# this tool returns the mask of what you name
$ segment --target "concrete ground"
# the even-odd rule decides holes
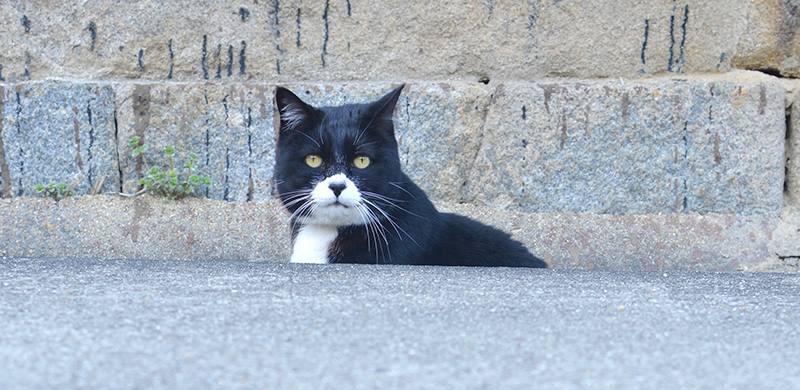
[[[744,388],[781,389],[800,388],[800,274],[687,273],[620,273],[510,269],[483,269],[371,266],[298,266],[270,263],[223,262],[121,261],[1,259],[0,274],[0,389],[159,388],[366,389],[370,388],[465,389],[596,388]]]

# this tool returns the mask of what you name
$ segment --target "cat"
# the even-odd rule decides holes
[[[374,102],[333,107],[312,107],[286,88],[276,87],[275,100],[280,118],[274,172],[277,193],[284,206],[291,214],[292,253],[290,261],[294,263],[338,263],[529,267],[546,268],[547,264],[534,256],[520,243],[514,240],[506,233],[463,216],[438,212],[425,193],[402,171],[394,129],[393,114],[404,84]]]

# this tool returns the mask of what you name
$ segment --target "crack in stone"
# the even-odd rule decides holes
[[[4,130],[4,116],[5,94],[5,88],[0,84],[0,176],[2,179],[2,193],[0,193],[0,197],[7,198],[11,197],[12,193],[11,185],[12,181],[7,161],[5,155],[5,149],[3,136]]]
[[[207,58],[207,46],[208,42],[207,35],[203,35],[202,45],[201,50],[201,69],[204,79],[207,80],[209,79],[208,67]]]
[[[173,78],[174,58],[173,43],[173,39],[169,39],[168,42],[167,49],[168,47],[168,70],[167,79],[170,80]]]
[[[74,135],[75,157],[75,162],[80,172],[84,172],[84,165],[81,154],[81,143],[80,130],[79,115],[79,111],[78,107],[73,107],[73,129]]]
[[[251,127],[252,123],[252,110],[249,106],[247,109],[247,119],[246,124],[247,134],[248,156],[248,182],[247,201],[249,202],[253,201],[254,195],[253,163],[252,135]]]
[[[91,99],[87,104],[86,112],[88,120],[89,126],[89,143],[87,149],[87,178],[89,185],[90,189],[94,188],[93,171],[93,166],[92,162],[93,158],[93,148],[95,140],[95,127],[93,119],[93,113],[91,107]]]
[[[280,0],[272,0],[272,6],[268,13],[270,17],[269,21],[268,21],[271,33],[273,37],[273,41],[276,53],[276,71],[279,76],[281,73],[281,61],[286,51],[281,46],[280,15]],[[298,42],[299,40],[299,11],[298,13]]]
[[[322,17],[324,25],[323,26],[323,42],[321,54],[321,59],[322,67],[327,67],[326,57],[328,53],[327,48],[330,35],[329,28],[329,10],[330,4],[329,0],[326,0]]]
[[[301,43],[301,25],[302,9],[298,7],[297,9],[296,18],[296,46],[297,48],[301,48],[302,44]]]
[[[24,192],[23,185],[23,179],[25,171],[25,155],[23,147],[21,142],[19,142],[18,150],[19,158],[18,167],[19,165],[19,172],[20,176],[16,179],[18,180],[17,196],[23,196]],[[18,89],[15,93],[17,107],[15,112],[16,116],[16,130],[18,139],[22,139],[21,119],[22,109],[21,99],[20,94]]]
[[[115,103],[113,114],[113,128],[114,126],[113,135],[114,139],[117,163],[118,179],[118,192],[122,193],[124,190],[123,175],[121,163],[122,157],[120,154],[120,150],[119,129],[117,111],[117,106]]]
[[[203,94],[204,92],[205,110],[204,115],[205,119],[204,123],[205,131],[205,169],[207,173],[209,171],[210,159],[210,129],[209,106],[208,93],[207,89],[203,89]],[[209,186],[206,186],[205,191],[205,197],[208,198],[209,196]]]
[[[650,23],[650,19],[645,19],[644,27],[643,40],[640,53],[640,59],[642,67],[641,73],[646,73],[646,54],[648,43],[649,37]]]
[[[225,160],[225,171],[223,193],[223,200],[229,201],[229,194],[230,190],[229,185],[230,155],[230,149],[226,145]],[[229,134],[229,119],[228,94],[222,100],[224,110],[225,120],[225,134]]]
[[[241,43],[241,47],[239,55],[239,75],[243,76],[246,75],[246,41],[242,40]]]

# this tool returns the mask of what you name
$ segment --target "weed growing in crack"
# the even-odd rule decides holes
[[[66,183],[60,182],[51,182],[53,183],[41,184],[36,184],[34,188],[37,193],[42,196],[48,198],[54,199],[55,201],[59,201],[66,198],[74,195],[74,190],[71,186]]]
[[[192,196],[196,196],[201,187],[210,185],[212,180],[207,176],[198,174],[196,170],[197,155],[193,153],[188,154],[186,161],[181,170],[175,167],[176,150],[174,146],[166,146],[163,152],[165,161],[160,164],[151,167],[147,162],[144,155],[148,148],[139,137],[135,136],[129,139],[128,145],[132,150],[132,155],[135,159],[140,156],[145,167],[144,177],[138,179],[141,190],[134,195],[146,193],[156,196],[174,200]]]

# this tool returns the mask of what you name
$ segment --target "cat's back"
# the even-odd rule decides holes
[[[432,258],[441,265],[488,266],[523,267],[546,268],[547,264],[534,256],[520,243],[512,239],[509,234],[497,229],[460,215],[448,213],[440,213],[441,222],[438,240]]]

